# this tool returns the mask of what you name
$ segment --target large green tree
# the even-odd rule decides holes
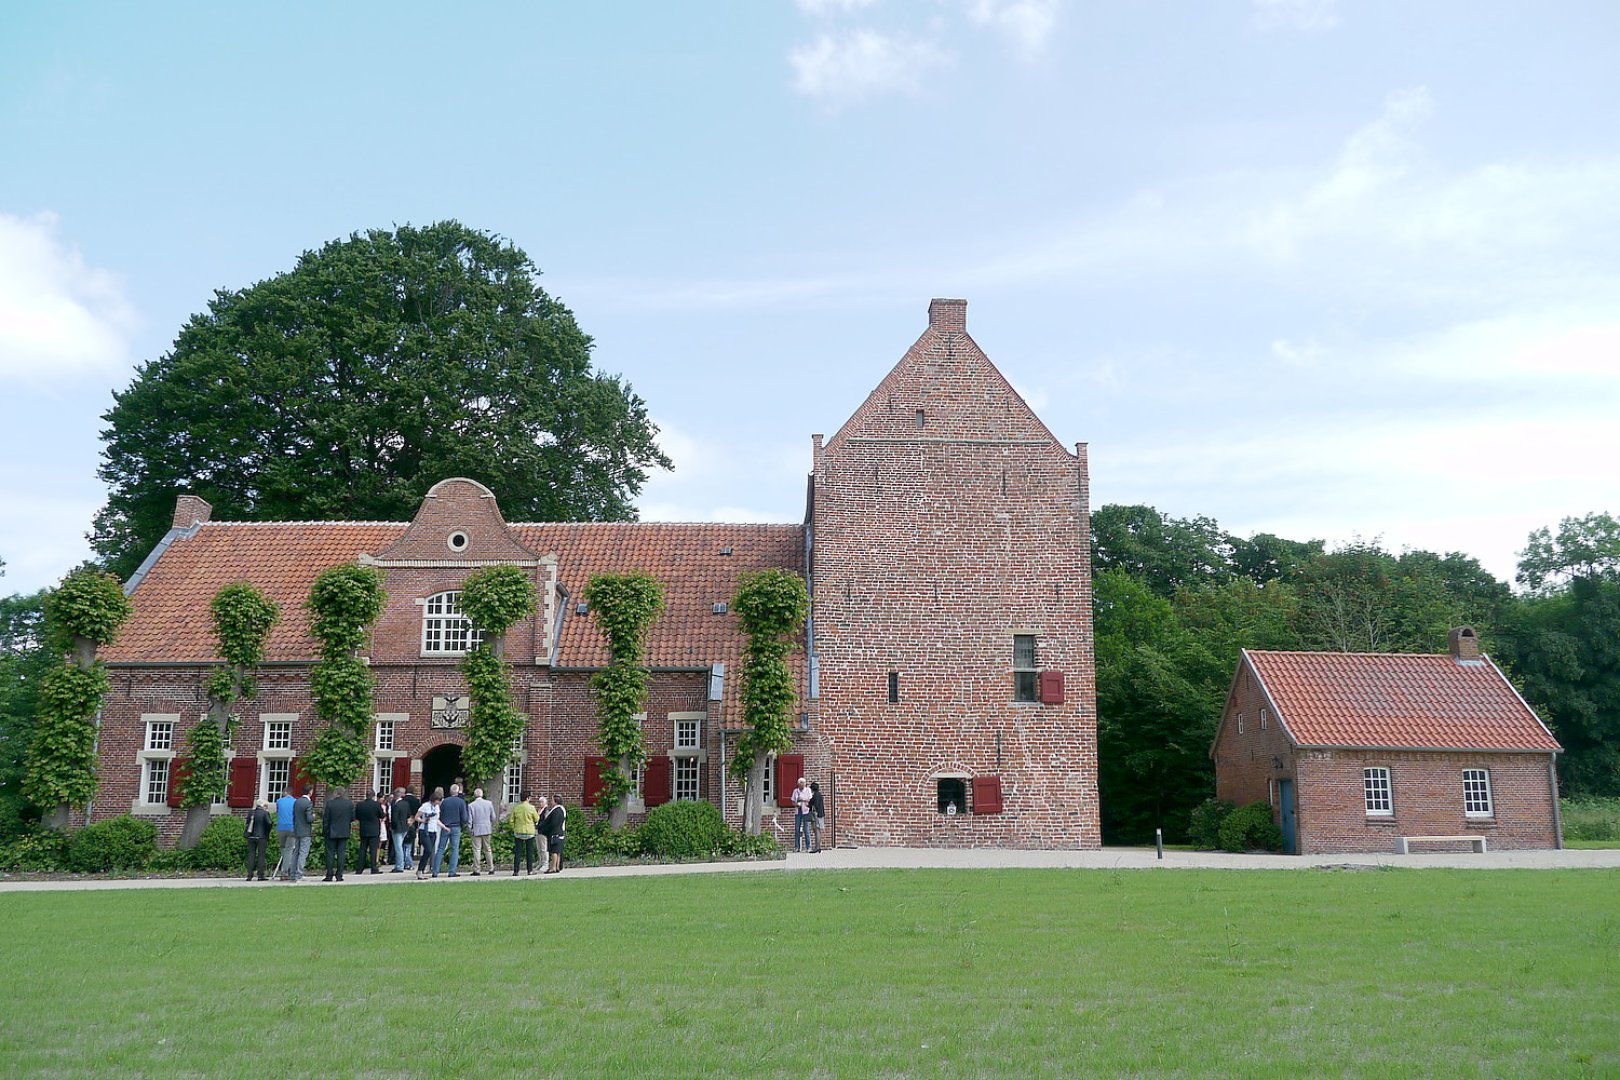
[[[591,342],[568,309],[536,286],[539,271],[523,251],[491,234],[443,222],[353,235],[301,255],[293,269],[244,289],[222,291],[184,326],[168,353],[145,364],[108,413],[101,477],[109,486],[109,499],[95,521],[93,544],[110,569],[126,577],[168,528],[176,493],[189,492],[211,501],[219,519],[352,518],[405,520],[431,484],[450,475],[477,479],[498,492],[507,515],[528,520],[628,520],[649,468],[669,468],[644,404],[621,379],[591,370]]]
[[[39,682],[51,664],[51,654],[43,644],[43,614],[45,591],[30,594],[16,594],[0,598],[0,840],[24,823],[38,817],[38,811],[22,796],[22,783],[26,769],[28,748],[33,738]]]

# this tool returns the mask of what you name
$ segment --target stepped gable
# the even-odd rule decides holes
[[[319,648],[308,630],[304,605],[316,577],[323,571],[384,547],[398,539],[408,527],[402,523],[287,522],[208,522],[198,525],[194,535],[175,537],[131,595],[132,615],[114,643],[100,651],[100,658],[109,663],[196,663],[218,661],[209,605],[220,588],[243,580],[252,583],[278,604],[281,614],[267,641],[267,661],[313,660]]]
[[[983,440],[997,443],[1026,442],[1062,445],[967,333],[965,324],[966,300],[936,298],[930,302],[928,327],[837,433],[825,444],[828,451],[847,441],[905,441]]]
[[[1459,664],[1451,654],[1352,654],[1245,650],[1245,655],[1275,706],[1284,728],[1300,747],[1393,748],[1547,752],[1560,750],[1559,744],[1493,663]]]
[[[482,484],[466,478],[452,478],[438,482],[429,490],[408,528],[394,543],[374,555],[380,565],[436,566],[475,563],[510,563],[532,566],[541,555],[518,540],[501,514],[495,495]]]

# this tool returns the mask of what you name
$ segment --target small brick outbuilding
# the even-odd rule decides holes
[[[1561,847],[1555,760],[1561,746],[1487,655],[1482,655],[1472,628],[1452,630],[1448,654],[1354,654],[1243,650],[1211,752],[1216,767],[1217,797],[1242,805],[1264,800],[1271,804],[1288,853],[1393,852],[1408,850],[1547,849]]]

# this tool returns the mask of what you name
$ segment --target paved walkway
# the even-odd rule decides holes
[[[1152,848],[1106,848],[1096,851],[969,849],[864,848],[831,850],[818,854],[791,854],[781,861],[677,864],[565,869],[564,878],[743,872],[785,872],[833,869],[952,869],[1039,868],[1062,869],[1190,869],[1299,870],[1315,868],[1371,868],[1382,867],[1491,869],[1510,868],[1620,868],[1620,849],[1492,852],[1485,854],[1359,854],[1304,857],[1168,851],[1160,861]],[[0,881],[0,893],[75,890],[204,888],[286,889],[287,883],[251,883],[234,878],[86,879],[59,881]],[[308,876],[298,889],[373,886],[488,884],[513,881],[509,871],[475,878],[468,873],[418,883],[413,873],[366,875],[351,872],[341,886]],[[520,880],[532,885],[561,879],[538,875]]]

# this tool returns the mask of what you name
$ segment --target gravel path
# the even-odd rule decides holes
[[[626,877],[669,874],[812,871],[822,869],[986,869],[1001,868],[1130,869],[1189,869],[1302,870],[1316,868],[1361,869],[1383,867],[1492,869],[1507,868],[1620,868],[1620,849],[1492,852],[1485,854],[1348,854],[1304,857],[1169,851],[1160,862],[1151,848],[1104,848],[1098,851],[1055,851],[1045,850],[866,848],[830,850],[819,854],[790,855],[782,861],[710,863],[566,869],[561,877]],[[234,878],[89,879],[55,881],[0,881],[0,893],[78,890],[207,888],[286,889],[287,883],[250,883]],[[351,873],[341,885],[307,877],[297,888],[484,884],[513,881],[510,873],[476,877],[464,872],[453,880],[443,876],[418,884],[413,873],[370,875]],[[547,883],[558,878],[537,876],[519,879],[528,884]]]

